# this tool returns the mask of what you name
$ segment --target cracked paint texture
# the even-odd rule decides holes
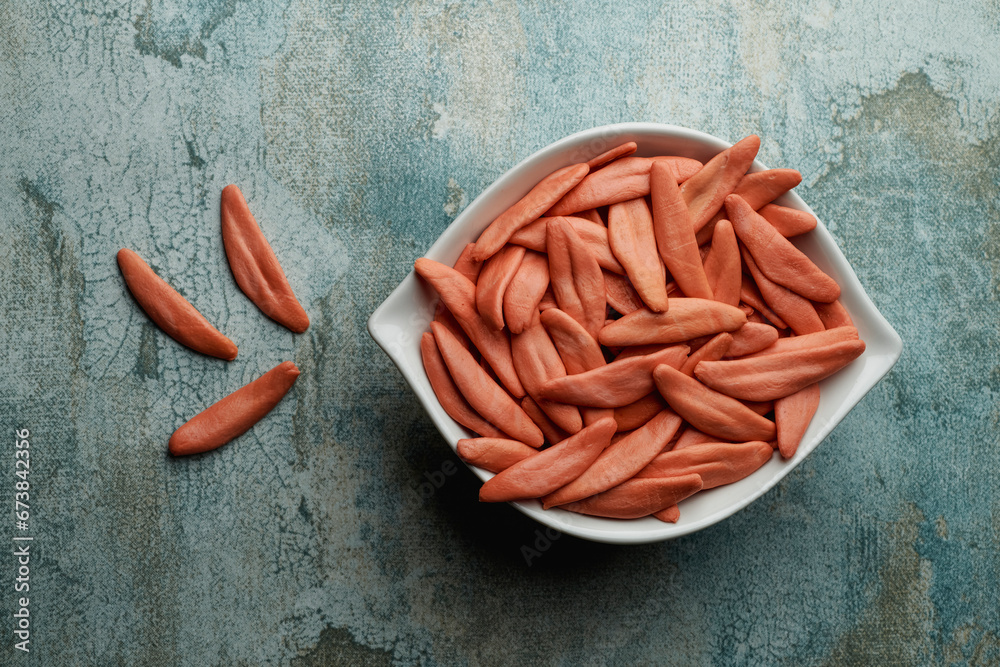
[[[21,655],[1,630],[0,663],[49,665],[592,664],[982,664],[1000,663],[1000,303],[1000,13],[995,2],[763,1],[543,3],[477,2],[253,3],[246,0],[17,3],[0,1],[0,225],[0,303],[6,342],[0,349],[0,426],[32,431],[32,653]],[[477,504],[475,481],[446,447],[394,368],[365,333],[364,321],[456,214],[502,172],[540,147],[579,129],[632,119],[688,125],[730,140],[758,132],[763,162],[802,170],[802,194],[825,220],[875,302],[905,340],[903,359],[815,453],[764,498],[720,525],[674,542],[630,548],[548,537],[510,507]],[[266,318],[239,291],[224,260],[218,220],[219,192],[229,182],[239,183],[313,323],[298,337]],[[166,456],[166,439],[186,418],[287,358],[304,371],[290,395],[255,429],[220,451],[179,461]],[[113,257],[120,246],[134,249],[240,347],[238,360],[227,364],[183,349],[148,322],[124,288]],[[0,616],[10,619],[16,596],[9,586],[0,591]],[[0,579],[10,581],[15,559],[2,548]],[[0,503],[12,507],[14,486],[3,482]],[[522,544],[543,552],[528,566]]]

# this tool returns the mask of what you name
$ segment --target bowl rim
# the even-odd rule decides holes
[[[592,541],[614,544],[645,544],[676,538],[702,530],[735,514],[766,494],[816,449],[829,434],[860,401],[893,367],[902,353],[902,339],[874,304],[830,232],[809,205],[793,189],[780,198],[782,204],[808,212],[817,218],[817,228],[810,234],[831,251],[825,257],[841,275],[851,282],[852,298],[860,299],[867,323],[880,331],[884,348],[877,357],[881,362],[872,374],[866,375],[866,386],[853,392],[835,411],[834,415],[796,456],[786,461],[782,469],[755,491],[715,512],[693,521],[674,524],[663,523],[658,529],[602,530],[566,522],[576,514],[556,508],[542,510],[538,500],[510,502],[517,510],[542,524],[566,534]],[[443,252],[456,246],[456,239],[476,224],[468,222],[482,208],[503,194],[514,196],[514,202],[527,191],[504,193],[524,172],[565,152],[565,162],[546,166],[549,171],[590,158],[576,159],[568,149],[575,147],[582,151],[584,142],[595,148],[585,153],[591,157],[614,145],[654,135],[667,139],[692,141],[719,152],[733,144],[701,131],[675,125],[646,122],[626,122],[599,126],[571,134],[539,149],[509,169],[486,188],[454,218],[422,256],[453,262],[458,254]],[[380,326],[397,296],[420,283],[412,270],[376,309],[368,319],[367,328],[370,335],[395,364],[452,450],[457,452],[457,443],[448,432],[449,426],[461,428],[443,410],[433,395],[416,386],[399,351]],[[494,474],[463,462],[483,482]],[[474,238],[493,220],[484,216]],[[754,171],[768,169],[756,159],[749,170]],[[427,331],[428,317],[419,335]],[[625,520],[602,519],[606,521],[620,522]]]

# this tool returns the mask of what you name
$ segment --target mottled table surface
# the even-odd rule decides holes
[[[0,2],[0,280],[4,335],[0,371],[0,501],[5,508],[0,527],[0,663],[49,665],[590,664],[997,664],[1000,659],[1000,360],[1000,10],[994,0],[947,3],[844,0],[584,3],[252,2]],[[477,481],[458,462],[364,326],[367,318],[456,214],[503,171],[554,139],[595,125],[634,120],[674,123],[732,140],[758,132],[763,162],[802,170],[801,193],[828,225],[874,301],[905,341],[900,363],[803,465],[754,505],[709,530],[668,543],[624,548],[546,536],[511,507],[477,504]],[[219,192],[230,181],[241,185],[314,323],[296,336],[264,317],[239,291],[225,262],[219,228]],[[172,460],[164,447],[172,430],[206,405],[287,358],[304,370],[292,393],[269,417],[231,446],[200,457]],[[240,346],[239,359],[229,363],[191,353],[153,327],[125,291],[113,255],[122,246],[134,248]],[[31,431],[31,653],[14,649],[14,436],[16,427]]]

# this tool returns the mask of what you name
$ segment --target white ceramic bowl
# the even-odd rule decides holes
[[[849,312],[867,346],[863,355],[843,370],[821,383],[821,403],[794,457],[786,462],[776,455],[763,467],[739,482],[696,494],[680,504],[681,518],[677,524],[667,524],[656,519],[620,520],[586,516],[558,509],[543,510],[538,500],[511,503],[520,511],[547,526],[581,538],[607,543],[638,544],[659,541],[691,533],[723,520],[762,496],[808,456],[899,359],[903,342],[869,299],[856,275],[821,221],[816,230],[794,240],[796,245],[842,286],[841,302]],[[424,255],[451,266],[467,243],[475,241],[489,223],[546,175],[569,164],[585,161],[612,147],[628,141],[638,142],[638,156],[679,155],[706,161],[731,144],[710,135],[676,126],[647,123],[628,123],[599,127],[574,134],[543,148],[508,171],[480,195],[454,220]],[[447,415],[434,395],[423,368],[419,346],[421,336],[429,327],[438,297],[411,272],[369,318],[368,329],[374,339],[393,360],[452,449],[470,433]],[[777,201],[782,205],[813,212],[797,194],[789,193]],[[472,472],[485,481],[493,474],[470,465]],[[750,171],[767,168],[758,161]]]

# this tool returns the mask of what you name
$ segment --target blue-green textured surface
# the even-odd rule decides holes
[[[994,0],[952,3],[857,0],[555,3],[319,2],[16,2],[0,1],[0,300],[5,342],[0,351],[0,504],[14,507],[13,430],[32,430],[31,654],[13,649],[13,514],[0,521],[0,663],[45,665],[586,664],[1000,664],[1000,149],[1000,9]],[[670,543],[627,548],[545,537],[510,507],[475,503],[477,483],[452,455],[397,373],[364,331],[367,317],[460,210],[504,170],[555,139],[595,125],[634,120],[674,123],[733,140],[752,132],[763,136],[762,161],[803,171],[802,195],[826,222],[872,298],[905,340],[901,362],[804,464],[756,504],[715,527]],[[225,262],[218,224],[218,193],[230,181],[241,185],[314,324],[298,337],[265,318],[238,290]],[[304,370],[294,390],[269,417],[232,445],[200,457],[172,461],[164,449],[171,430],[205,406],[286,358]],[[122,246],[134,248],[240,346],[240,358],[229,364],[183,349],[150,324],[124,289],[113,255]],[[528,565],[522,545],[543,552]]]

